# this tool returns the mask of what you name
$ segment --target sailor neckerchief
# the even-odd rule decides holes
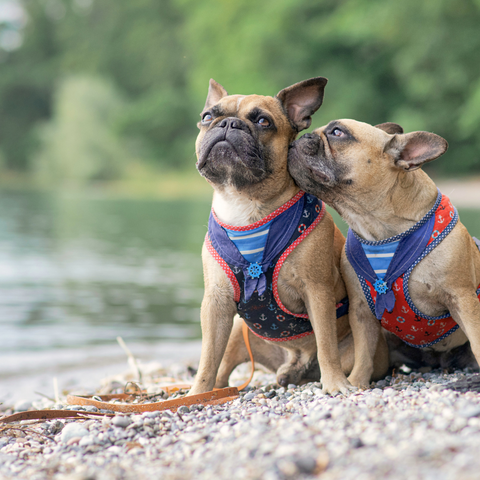
[[[406,343],[414,347],[421,348],[433,345],[458,329],[458,326],[449,313],[435,317],[422,314],[414,304],[409,294],[408,285],[411,273],[416,265],[424,258],[452,231],[458,220],[458,213],[447,197],[438,191],[436,202],[423,218],[407,231],[393,237],[376,242],[370,242],[363,239],[351,229],[348,233],[345,251],[348,259],[356,273],[370,309],[384,328],[398,336]],[[368,257],[366,252],[373,254],[378,247],[391,246],[394,242],[398,243],[387,267],[386,272],[375,272],[374,262]],[[378,266],[377,271],[386,269]],[[476,293],[480,295],[480,287]],[[383,273],[383,277],[378,274]]]

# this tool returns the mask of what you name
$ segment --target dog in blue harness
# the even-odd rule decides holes
[[[202,254],[204,269],[205,293],[201,308],[202,350],[199,368],[190,394],[196,394],[227,385],[230,373],[238,364],[248,361],[248,354],[242,339],[241,326],[246,321],[255,361],[276,372],[278,384],[284,385],[321,380],[324,391],[330,393],[345,392],[352,388],[346,378],[353,365],[352,339],[348,322],[346,292],[339,271],[339,257],[345,241],[322,202],[300,190],[287,171],[288,148],[298,132],[310,126],[312,116],[322,103],[326,79],[318,77],[288,87],[273,97],[254,95],[229,95],[221,85],[211,80],[207,99],[199,124],[200,132],[196,142],[197,170],[214,188],[213,204]],[[386,372],[386,361],[379,360],[378,376]],[[378,354],[378,359],[386,359],[386,348]]]
[[[480,252],[476,243],[459,220],[458,213],[447,197],[438,191],[434,183],[421,168],[422,164],[436,159],[446,151],[448,144],[443,138],[428,132],[415,132],[404,134],[401,126],[390,123],[374,126],[352,120],[335,120],[294,142],[289,155],[289,170],[301,188],[325,201],[336,209],[350,226],[341,266],[350,301],[349,317],[355,344],[355,365],[348,379],[355,386],[367,386],[373,369],[376,342],[383,332],[389,339],[393,364],[403,362],[417,366],[478,368],[480,357]]]

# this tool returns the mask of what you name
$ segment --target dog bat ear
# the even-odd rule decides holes
[[[311,116],[319,109],[323,102],[324,90],[328,80],[323,77],[315,77],[292,85],[280,91],[276,96],[281,103],[291,123],[298,132],[307,128],[311,125]]]
[[[428,132],[419,131],[401,135],[395,135],[387,144],[385,148],[385,152],[391,155],[394,159],[396,166],[406,171],[412,171],[420,168],[423,164],[434,160],[443,154],[448,148],[448,142],[438,135]]]
[[[380,124],[374,126],[384,131],[389,134],[403,134],[404,132],[403,128],[399,125],[395,123],[389,122],[388,122]]]
[[[228,94],[224,87],[212,79],[210,79],[208,92],[206,101],[204,111],[210,109],[214,105],[219,102],[222,98],[228,95]]]

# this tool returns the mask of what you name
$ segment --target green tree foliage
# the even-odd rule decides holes
[[[46,166],[47,145],[63,127],[66,117],[60,117],[59,97],[72,106],[76,100],[66,98],[59,78],[102,77],[125,100],[113,119],[115,134],[109,139],[129,156],[170,168],[191,168],[194,160],[195,125],[204,102],[209,78],[213,77],[232,93],[255,93],[273,95],[286,86],[312,76],[322,75],[329,78],[324,105],[314,118],[313,126],[320,126],[335,118],[353,118],[371,123],[393,121],[402,124],[407,131],[424,129],[445,136],[451,148],[443,160],[430,164],[428,168],[441,174],[480,173],[480,0],[435,0],[394,2],[390,0],[324,0],[317,2],[302,0],[225,1],[213,0],[22,0],[30,20],[24,29],[24,43],[20,49],[0,54],[0,147],[8,168],[40,172],[43,167],[34,167],[37,161]],[[43,131],[41,146],[34,141],[39,122],[49,120],[50,127]],[[79,128],[78,135],[84,135],[88,129]]]
[[[56,91],[53,104],[53,115],[51,120],[38,128],[39,148],[33,164],[37,178],[44,184],[63,182],[72,185],[79,185],[93,181],[117,179],[122,176],[122,170],[127,160],[127,154],[125,148],[125,140],[121,138],[116,129],[117,120],[125,108],[118,92],[104,80],[85,76],[73,76],[62,81]]]

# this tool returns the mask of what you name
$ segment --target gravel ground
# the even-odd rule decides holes
[[[334,397],[322,394],[318,383],[280,388],[275,387],[273,375],[257,372],[252,386],[237,399],[225,405],[181,407],[178,414],[167,411],[128,416],[102,417],[80,420],[31,421],[0,426],[0,479],[67,479],[76,480],[99,479],[263,479],[267,480],[320,478],[324,480],[413,479],[451,480],[478,479],[480,475],[480,376],[463,370],[448,374],[438,371],[425,373],[399,374],[371,385],[371,389]],[[45,399],[38,403],[16,402],[16,411],[31,408],[66,408]],[[100,394],[113,391],[130,378],[125,376],[109,380],[99,390]],[[143,381],[151,392],[157,393],[159,388],[152,377]],[[189,369],[176,367],[174,374],[188,381]],[[6,414],[13,410],[3,406]]]

